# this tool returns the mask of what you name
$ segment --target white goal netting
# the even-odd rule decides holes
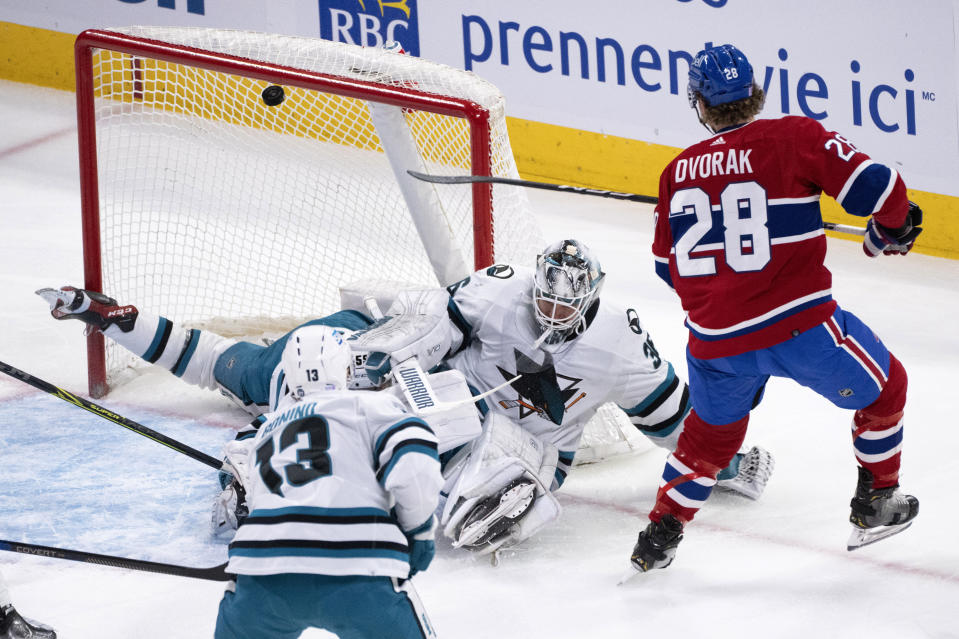
[[[496,87],[471,73],[391,51],[290,36],[213,29],[134,27],[105,30],[91,51],[89,71],[78,68],[78,100],[82,73],[89,73],[89,108],[81,111],[81,154],[92,166],[80,167],[86,193],[97,192],[95,218],[85,221],[88,276],[98,268],[100,289],[119,300],[184,323],[238,336],[293,328],[299,321],[338,310],[338,286],[356,280],[377,278],[429,286],[450,284],[488,261],[530,263],[544,243],[521,188],[499,186],[478,192],[471,186],[430,185],[408,177],[406,168],[438,174],[486,173],[518,178],[507,132],[504,100]],[[107,344],[101,383],[109,385],[138,362],[122,349]],[[270,106],[262,93],[271,85],[282,88],[283,101]],[[95,147],[84,149],[84,139],[84,129],[95,133]],[[470,115],[474,111],[486,118],[480,135]]]
[[[416,185],[426,195],[412,201],[405,195],[384,149],[384,130],[373,122],[374,102],[317,88],[289,87],[285,77],[255,79],[249,69],[228,67],[234,58],[386,87],[411,104],[400,112],[399,126],[391,125],[396,147],[412,144],[412,168],[437,173],[470,173],[473,140],[466,120],[418,108],[416,97],[425,94],[471,101],[489,114],[489,169],[494,175],[518,176],[506,132],[504,100],[495,87],[470,73],[393,52],[305,38],[209,29],[133,27],[111,31],[151,42],[169,43],[197,51],[175,62],[159,59],[148,48],[132,53],[100,48],[93,55],[93,84],[99,200],[99,239],[103,290],[118,299],[187,323],[218,318],[303,317],[336,311],[338,283],[371,276],[435,286],[438,277],[409,208],[426,201],[432,208],[427,225],[437,226],[462,261],[449,277],[461,278],[474,268],[474,206],[471,187]],[[531,261],[541,239],[521,190],[496,188],[492,204],[492,254],[497,261]],[[281,86],[286,99],[276,106],[267,106],[260,94],[270,85]],[[110,349],[107,356],[110,375],[127,364],[124,354]],[[228,62],[217,71],[199,66],[210,57]],[[271,66],[257,73],[269,76]]]

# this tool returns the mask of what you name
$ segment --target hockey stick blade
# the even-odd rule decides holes
[[[658,198],[650,196],[567,185],[556,184],[504,177],[490,176],[461,175],[457,176],[441,175],[432,175],[408,169],[407,173],[413,177],[428,182],[442,184],[458,184],[487,183],[508,185],[564,192],[568,192],[650,204],[658,203]]]
[[[213,457],[136,422],[115,413],[93,402],[72,394],[65,390],[10,365],[0,361],[0,371],[10,376],[77,407],[92,413],[106,420],[132,431],[213,468],[233,474],[232,467]]]
[[[190,567],[100,554],[5,540],[0,540],[0,549],[29,555],[88,563],[112,567],[213,581],[231,581],[235,576],[226,572],[226,563],[207,568]]]

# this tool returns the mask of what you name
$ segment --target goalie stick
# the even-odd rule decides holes
[[[569,192],[635,202],[651,204],[658,204],[658,197],[651,196],[574,186],[532,181],[528,180],[493,176],[460,175],[456,176],[442,175],[432,175],[408,169],[407,173],[416,178],[428,182],[442,184],[456,184],[489,183],[517,186],[564,192]],[[865,236],[866,228],[835,223],[823,221],[823,229],[860,236]]]
[[[225,571],[227,563],[207,568],[190,567],[121,557],[6,540],[0,540],[0,550],[21,553],[35,556],[67,560],[141,571],[215,581],[231,581],[235,576]]]
[[[235,475],[230,465],[200,451],[127,418],[117,414],[95,403],[72,394],[65,390],[10,365],[0,361],[0,371],[10,376],[77,407],[81,408],[111,422],[121,426],[211,467]]]

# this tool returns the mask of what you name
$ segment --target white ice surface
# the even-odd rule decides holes
[[[494,566],[442,545],[430,570],[414,580],[441,637],[452,638],[800,637],[933,638],[959,637],[958,493],[952,481],[959,473],[959,432],[950,401],[958,380],[959,262],[921,256],[867,260],[855,242],[829,239],[835,298],[866,321],[905,364],[910,378],[902,483],[921,500],[920,516],[906,533],[852,553],[846,552],[848,502],[856,481],[847,414],[790,381],[774,380],[753,417],[747,441],[762,444],[776,455],[777,469],[758,503],[718,493],[690,526],[673,567],[616,586],[654,496],[664,456],[660,450],[575,469],[559,497],[565,510],[560,521]],[[216,486],[213,470],[4,376],[0,386],[0,538],[197,566],[222,562],[225,549],[207,538],[207,511]],[[53,322],[34,289],[83,282],[73,94],[0,81],[0,359],[75,393],[86,393],[84,344],[79,323]],[[0,552],[0,565],[19,610],[54,626],[65,639],[211,637],[222,584]],[[678,300],[654,275],[649,248],[653,221],[648,208],[592,197],[531,191],[530,196],[549,240],[573,235],[596,249],[609,276],[604,294],[636,308],[660,351],[685,376],[684,333]],[[102,399],[102,404],[213,455],[246,416],[217,395],[191,388],[161,371],[151,371]]]

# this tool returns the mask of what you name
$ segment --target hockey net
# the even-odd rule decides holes
[[[504,99],[495,86],[467,72],[392,51],[291,36],[198,28],[133,27],[83,32],[76,41],[77,86],[86,287],[190,325],[236,336],[275,332],[338,309],[338,285],[356,280],[381,278],[428,286],[447,285],[493,262],[531,263],[543,241],[521,189],[511,187],[430,185],[409,178],[407,168],[437,174],[472,174],[518,177],[507,133]],[[97,334],[89,336],[90,393],[97,398],[129,374],[138,361]],[[263,91],[272,85],[282,89],[283,101],[269,105]]]

